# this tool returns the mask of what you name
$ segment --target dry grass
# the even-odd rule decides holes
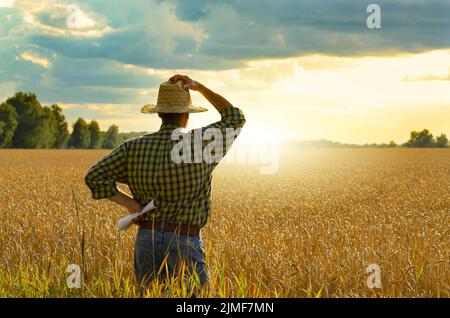
[[[258,167],[250,165],[221,165],[215,173],[213,188],[213,211],[209,224],[202,232],[207,248],[207,261],[213,274],[210,286],[202,292],[202,296],[214,296],[362,297],[450,297],[449,256],[450,178],[450,150],[416,149],[357,150],[344,149],[340,150],[291,150],[282,154],[280,172],[274,175],[260,175]],[[124,233],[117,233],[115,222],[126,212],[106,201],[93,201],[83,182],[83,177],[88,167],[102,156],[103,151],[49,150],[1,150],[0,155],[0,181],[2,185],[0,196],[0,297],[124,297],[137,296],[132,267],[135,228]],[[82,264],[85,277],[82,289],[67,289],[65,269],[68,263]],[[366,286],[366,268],[371,262],[381,266],[382,289],[372,289]],[[174,281],[164,293],[162,286],[154,286],[148,296],[183,296],[186,292]]]

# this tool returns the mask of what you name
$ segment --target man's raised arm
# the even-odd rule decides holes
[[[197,91],[203,95],[217,110],[221,114],[228,108],[233,106],[230,102],[220,95],[214,92],[202,84],[198,82],[193,80],[185,75],[176,75],[168,79],[175,83],[181,80],[183,84],[182,88]]]
[[[236,138],[239,134],[246,121],[245,117],[241,109],[235,107],[226,99],[220,95],[214,92],[205,86],[198,82],[193,80],[185,75],[175,75],[168,80],[175,82],[182,81],[182,87],[185,89],[189,89],[200,92],[217,110],[221,116],[221,120],[199,129],[195,129],[191,132],[195,136],[200,129],[202,132],[202,148],[211,143],[212,137],[215,143],[220,141],[220,144],[215,144],[221,151],[217,159],[213,155],[211,158],[216,164],[227,153]],[[197,138],[191,138],[192,144],[193,158],[197,158],[196,147]],[[216,139],[219,133],[223,137],[220,139]]]

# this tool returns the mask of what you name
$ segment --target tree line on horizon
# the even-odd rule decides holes
[[[111,149],[117,146],[123,141],[134,136],[132,133],[119,133],[119,129],[117,125],[112,125],[105,131],[101,131],[97,120],[92,120],[89,124],[84,118],[78,118],[76,122],[72,125],[72,131],[70,134],[68,124],[62,112],[62,108],[56,104],[49,106],[42,106],[34,93],[29,93],[17,92],[14,96],[9,98],[4,102],[0,104],[0,148],[52,148],[61,149],[65,148],[88,149],[101,149],[99,148]]]
[[[73,124],[73,131],[69,134],[68,124],[62,112],[62,108],[56,104],[49,106],[42,106],[34,93],[17,92],[14,96],[9,98],[0,105],[0,148],[56,148],[97,149],[101,148],[112,149],[127,139],[142,135],[147,132],[120,133],[117,125],[110,126],[107,131],[101,131],[97,121],[93,120],[89,123],[81,117]],[[288,146],[313,147],[366,147],[373,148],[412,147],[420,148],[429,147],[444,148],[449,147],[449,141],[445,133],[435,137],[427,128],[420,131],[411,131],[409,141],[399,145],[392,141],[388,143],[359,145],[342,143],[326,140],[287,142]]]
[[[397,147],[420,148],[448,148],[450,145],[447,136],[443,133],[436,137],[427,129],[423,129],[422,131],[412,131],[410,134],[410,138],[407,142],[400,144],[395,143],[393,140],[388,143],[354,144],[342,143],[325,139],[302,141],[288,141],[284,144],[289,147],[297,147],[306,148],[310,147],[319,148],[393,148]]]

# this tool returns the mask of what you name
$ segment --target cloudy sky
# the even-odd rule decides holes
[[[153,131],[159,128],[158,118],[138,113],[141,105],[156,102],[158,85],[175,73],[187,74],[225,96],[235,105],[245,110],[248,121],[248,134],[256,134],[262,131],[277,131],[283,138],[304,139],[325,138],[345,142],[363,143],[368,142],[405,141],[413,129],[428,128],[436,134],[450,132],[450,0],[394,0],[388,1],[330,0],[126,0],[64,1],[0,0],[0,102],[18,91],[34,91],[44,105],[60,103],[70,123],[80,116],[89,119],[96,118],[104,130],[114,122],[123,131]],[[220,118],[206,100],[193,91],[193,103],[208,106],[209,112],[191,116],[191,129]],[[367,28],[367,5],[377,3],[381,9],[381,29]]]

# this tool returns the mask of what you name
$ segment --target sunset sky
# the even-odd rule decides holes
[[[390,1],[326,0],[229,0],[67,1],[0,0],[0,103],[19,90],[35,92],[43,105],[60,104],[69,122],[73,123],[80,116],[88,120],[95,118],[103,129],[114,123],[123,131],[156,131],[160,120],[155,116],[140,114],[139,109],[144,104],[155,103],[159,84],[175,73],[186,74],[218,92],[246,112],[248,134],[277,131],[283,139],[326,139],[353,143],[405,141],[411,130],[428,128],[435,134],[445,133],[450,136],[450,1],[394,0]],[[209,107],[209,113],[191,115],[191,129],[216,120],[220,117],[198,93],[191,92],[194,104]],[[381,7],[381,29],[368,29],[366,8],[372,2]],[[78,5],[81,10],[72,20],[72,4]]]

